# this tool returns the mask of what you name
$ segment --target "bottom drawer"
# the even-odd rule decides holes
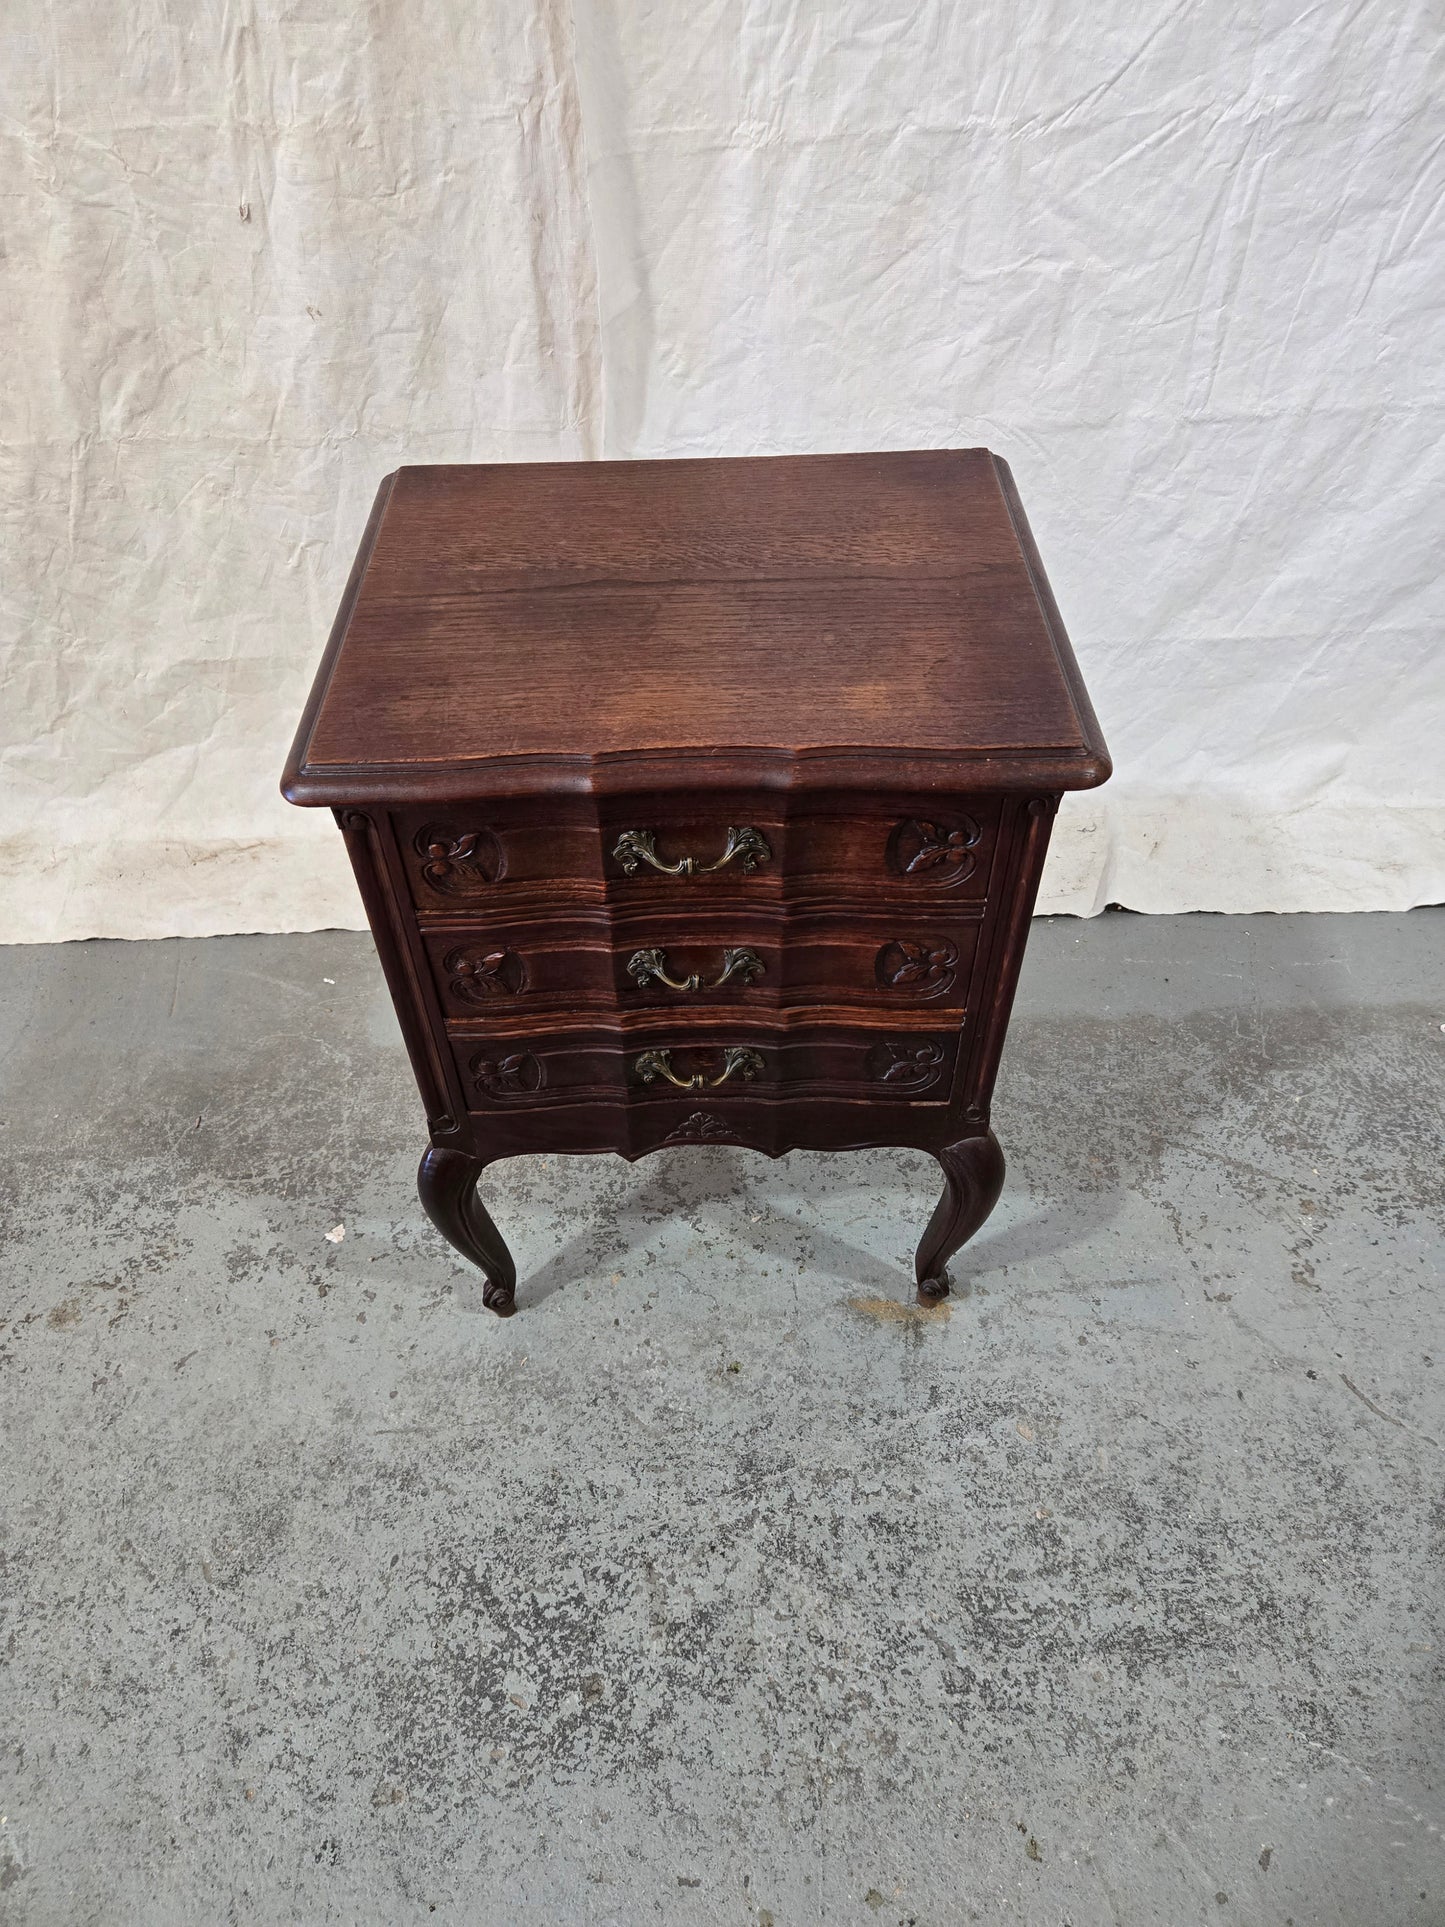
[[[492,1113],[505,1107],[594,1098],[644,1103],[683,1091],[721,1100],[731,1097],[877,1096],[891,1100],[947,1102],[960,1043],[957,1029],[928,1032],[791,1028],[785,1033],[732,1025],[672,1032],[662,1023],[645,1033],[585,1032],[450,1037],[471,1110]]]

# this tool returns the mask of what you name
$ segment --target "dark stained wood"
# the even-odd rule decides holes
[[[937,1155],[947,1184],[916,1258],[922,1296],[946,1292],[946,1262],[987,1217],[1003,1180],[1003,1157],[989,1129],[990,1100],[1059,792],[1105,780],[1109,760],[1005,464],[979,450],[761,460],[402,470],[382,486],[282,783],[292,801],[332,804],[343,830],[430,1122],[418,1189],[436,1228],[487,1275],[486,1303],[505,1315],[516,1304],[513,1262],[476,1192],[485,1164],[520,1151],[646,1153],[669,1145],[730,1143],[766,1153],[907,1143]]]
[[[394,855],[389,851],[386,821],[364,811],[339,809],[336,813],[424,1104],[433,1141],[454,1142],[462,1130],[465,1101],[423,965],[424,959],[414,919],[395,887]]]
[[[336,804],[370,797],[356,783],[380,771],[392,795],[404,796],[406,776],[473,766],[476,777],[534,758],[586,786],[600,761],[692,751],[704,765],[735,757],[729,781],[745,788],[750,760],[834,752],[913,752],[962,777],[997,760],[1025,759],[1038,787],[1086,787],[1108,776],[1107,758],[1051,601],[1047,607],[1005,466],[985,450],[873,455],[400,470],[392,480],[363,577],[324,667],[325,687],[295,746],[284,784],[293,800]]]
[[[483,1161],[462,1151],[431,1146],[423,1155],[418,1172],[418,1192],[424,1208],[436,1228],[461,1254],[483,1271],[487,1281],[483,1294],[483,1304],[501,1316],[510,1316],[515,1310],[516,1266],[501,1236],[477,1194],[477,1182],[485,1168]]]
[[[986,991],[977,1000],[983,1019],[973,1028],[968,1086],[985,1105],[993,1089],[1058,801],[1058,795],[1012,800],[1006,813],[1013,853],[1011,886],[1001,894],[991,921],[994,947],[981,972]]]
[[[442,1008],[451,1021],[496,1023],[540,1015],[553,1022],[572,1013],[629,1021],[660,1010],[686,1016],[701,1005],[743,1012],[800,1011],[834,1005],[891,1020],[917,1006],[962,1010],[983,923],[982,907],[951,906],[948,915],[935,906],[864,915],[845,907],[766,903],[731,908],[579,910],[566,906],[516,917],[497,914],[470,924],[425,924],[423,936]],[[700,979],[696,990],[674,988]]]
[[[857,795],[823,792],[780,803],[766,794],[732,793],[729,807],[699,808],[677,791],[613,798],[490,799],[483,804],[397,811],[392,821],[416,906],[422,913],[449,916],[511,905],[532,891],[544,908],[568,899],[682,911],[717,898],[755,903],[808,896],[848,900],[862,889],[901,906],[985,895],[1003,799],[986,793],[953,798],[936,792],[869,792],[866,813]],[[754,835],[755,843],[724,863],[730,833]],[[697,867],[686,875],[669,874],[669,867],[687,861]],[[656,861],[640,852],[641,837]]]
[[[363,705],[387,725],[377,749],[388,762],[425,762],[448,756],[582,755],[642,749],[727,745],[957,748],[961,731],[976,745],[1017,750],[1058,736],[1083,751],[1083,732],[1057,665],[1041,676],[1030,647],[1041,624],[1036,601],[1001,606],[1002,572],[980,581],[851,578],[841,582],[698,583],[473,594],[404,601],[363,590],[348,631],[357,670],[338,674],[310,745],[308,761],[317,766],[363,762],[375,723],[357,723]],[[830,683],[796,674],[795,666],[826,653]]]
[[[942,1105],[891,1098],[884,1086],[870,1096],[837,1095],[825,1101],[805,1096],[762,1099],[677,1091],[638,1102],[621,1083],[604,1097],[588,1096],[569,1103],[500,1107],[467,1118],[469,1141],[486,1162],[521,1153],[617,1153],[631,1160],[674,1145],[723,1142],[773,1157],[795,1150],[850,1151],[879,1145],[908,1146],[936,1155],[948,1119],[954,1139],[977,1128],[972,1121],[959,1122],[957,1101]]]
[[[671,1099],[676,1091],[668,1076],[706,1079],[695,1091],[700,1102],[757,1104],[777,1096],[865,1099],[873,1095],[945,1106],[952,1088],[959,1043],[958,1024],[941,1027],[938,1013],[918,1024],[889,1023],[870,1030],[821,1025],[774,1030],[744,1016],[720,1020],[715,1010],[686,1024],[655,1013],[623,1036],[556,1024],[532,1032],[511,1025],[452,1031],[451,1040],[470,1110],[491,1114],[621,1094],[638,1106]],[[748,1063],[727,1077],[728,1051],[747,1052]],[[660,1054],[665,1065],[644,1076],[642,1067]]]
[[[915,1268],[919,1298],[935,1302],[948,1294],[947,1261],[986,1221],[1000,1194],[1005,1174],[1004,1154],[990,1129],[951,1145],[939,1146],[936,1154],[945,1174],[945,1189],[917,1250]]]

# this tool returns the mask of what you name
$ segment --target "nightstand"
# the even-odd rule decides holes
[[[933,1152],[946,1182],[916,1255],[917,1289],[927,1299],[947,1293],[945,1264],[992,1210],[1005,1172],[988,1109],[1059,794],[1104,782],[1111,766],[1005,463],[983,450],[833,456],[403,468],[382,484],[282,782],[291,802],[333,807],[347,845],[426,1109],[430,1139],[419,1173],[420,1198],[438,1230],[485,1273],[491,1309],[514,1310],[516,1270],[477,1190],[485,1165],[513,1153],[615,1151],[631,1159],[665,1146],[727,1144],[772,1154],[899,1144]]]

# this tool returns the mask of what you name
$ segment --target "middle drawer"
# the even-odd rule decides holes
[[[452,1020],[469,1021],[518,1009],[610,1012],[668,1007],[852,1007],[879,1012],[926,1003],[951,1011],[964,1009],[984,913],[954,909],[947,918],[814,909],[754,904],[711,910],[653,907],[590,913],[560,910],[516,920],[496,918],[426,928],[422,934],[443,1011]]]

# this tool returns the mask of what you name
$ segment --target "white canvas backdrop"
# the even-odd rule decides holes
[[[1011,461],[1119,768],[1109,789],[1064,805],[1042,907],[1243,910],[1397,907],[1445,897],[1445,796],[1437,571],[1444,421],[1441,18],[1425,3],[1192,0],[818,0],[530,0],[200,0],[196,3],[11,0],[0,16],[4,375],[3,940],[359,925],[360,907],[330,818],[283,805],[276,778],[376,483],[396,463],[989,444]]]

